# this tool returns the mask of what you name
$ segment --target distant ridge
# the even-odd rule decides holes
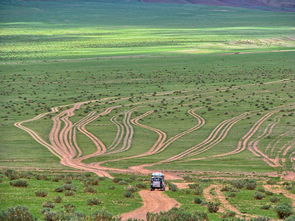
[[[295,0],[136,0],[141,2],[156,3],[169,3],[190,4],[202,4],[206,5],[223,6],[229,6],[247,8],[267,9],[271,10],[272,9],[290,11],[295,11]]]

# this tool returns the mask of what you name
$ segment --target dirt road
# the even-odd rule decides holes
[[[169,197],[162,192],[158,191],[141,190],[139,193],[143,201],[143,206],[135,210],[121,215],[122,220],[124,221],[130,219],[128,218],[133,218],[146,220],[146,216],[147,212],[158,213],[162,211],[167,211],[175,207],[179,207],[180,205],[176,200]]]

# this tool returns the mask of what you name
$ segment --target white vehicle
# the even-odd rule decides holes
[[[163,174],[159,172],[154,172],[156,173],[152,173],[151,178],[151,191],[155,191],[153,190],[158,189],[162,191],[165,191],[165,185],[164,178],[164,174]]]

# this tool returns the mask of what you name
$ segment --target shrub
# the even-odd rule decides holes
[[[228,211],[221,217],[226,218],[231,217],[235,217],[236,215],[236,213],[232,211]]]
[[[290,205],[286,204],[282,204],[278,205],[275,209],[275,212],[276,210],[278,216],[280,219],[284,219],[290,216],[291,214],[292,216],[292,207]]]
[[[66,184],[64,185],[63,186],[64,190],[71,191],[76,191],[75,185],[74,187],[72,184]]]
[[[113,215],[106,211],[102,210],[100,211],[98,211],[94,213],[91,217],[91,220],[96,221],[115,221],[118,219],[115,219],[115,217]]]
[[[60,220],[59,216],[56,212],[48,211],[43,213],[44,217],[44,220],[47,221],[58,221]]]
[[[268,217],[259,217],[255,218],[253,218],[249,221],[268,221],[272,220]]]
[[[176,192],[178,189],[176,185],[172,183],[168,183],[169,190],[173,191],[171,192]]]
[[[265,195],[259,192],[255,192],[254,197],[254,198],[258,200],[262,200],[265,196]]]
[[[42,206],[42,207],[47,208],[54,208],[55,207],[54,203],[50,201],[47,201],[43,203]]]
[[[76,193],[74,191],[68,190],[67,191],[66,190],[64,194],[66,195],[64,196],[72,196]]]
[[[266,191],[265,194],[269,196],[275,195],[274,194],[274,193],[269,191]]]
[[[116,189],[115,186],[111,186],[107,189],[111,190],[115,190]]]
[[[193,202],[196,204],[201,204],[203,202],[202,199],[198,198],[200,197],[195,197]]]
[[[289,217],[284,220],[286,221],[295,221],[295,215],[291,215],[293,216],[289,216]]]
[[[122,180],[121,181],[120,180],[118,184],[121,185],[127,185],[128,183],[126,181]]]
[[[128,198],[132,198],[133,196],[132,192],[128,191],[127,190],[124,194],[124,197]]]
[[[147,188],[146,184],[142,183],[138,183],[137,185],[136,183],[136,187],[140,189],[146,189]]]
[[[113,181],[114,183],[118,183],[123,180],[120,178],[114,178]]]
[[[84,190],[85,193],[97,193],[97,192],[94,188],[90,187],[85,187]]]
[[[200,187],[198,187],[194,189],[194,194],[197,195],[202,195],[203,189]]]
[[[208,212],[212,213],[216,213],[219,209],[219,205],[221,205],[219,203],[209,202],[208,201],[207,206]]]
[[[57,203],[61,203],[62,199],[60,196],[58,196],[54,198],[54,202]]]
[[[4,210],[0,216],[0,220],[11,221],[34,221],[37,219],[33,217],[33,216],[28,210],[26,207],[18,206],[10,208],[8,208],[5,212]]]
[[[242,189],[244,186],[244,181],[242,180],[233,180],[230,182],[232,186],[233,185],[235,188],[239,189]]]
[[[10,181],[11,180],[14,180],[19,178],[19,174],[15,171],[11,169],[7,169],[4,173],[4,175],[8,177]]]
[[[280,201],[280,198],[275,196],[271,197],[269,200],[271,201],[269,202],[276,203]]]
[[[93,198],[88,200],[87,201],[87,205],[93,206],[94,205],[100,205],[101,203],[101,201],[97,198]]]
[[[199,184],[190,184],[187,186],[191,189],[195,189],[199,187]]]
[[[58,187],[53,191],[58,192],[63,192],[64,191],[64,187],[62,186],[60,187]]]
[[[10,185],[12,186],[19,187],[27,187],[28,185],[27,181],[23,180],[12,180],[14,181],[10,181]]]
[[[65,212],[69,213],[73,213],[75,210],[75,206],[72,204],[65,204],[63,207],[65,211]]]
[[[246,182],[245,187],[247,188],[245,189],[251,190],[255,190],[257,185],[255,181],[251,182]]]
[[[37,197],[45,197],[49,194],[47,192],[43,191],[36,191],[35,194]]]
[[[96,185],[99,185],[99,182],[100,180],[96,178],[92,179],[88,181],[87,182],[88,185],[94,185],[92,186]]]
[[[151,213],[147,213],[147,221],[181,221],[203,221],[208,220],[208,216],[206,213],[198,212],[190,213],[177,208],[174,208],[166,212],[162,212],[157,214]]]
[[[124,189],[127,191],[131,191],[129,192],[134,193],[137,191],[137,188],[133,186],[130,185]]]
[[[271,207],[271,205],[264,205],[260,207],[260,209],[267,210],[269,210]]]
[[[237,195],[234,193],[230,193],[229,192],[228,197],[235,197]]]

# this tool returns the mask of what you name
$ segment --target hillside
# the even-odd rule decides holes
[[[275,9],[295,11],[295,1],[293,0],[282,0],[284,1],[276,0],[225,0],[138,0],[142,2],[159,3],[171,3],[192,4],[203,4],[207,5],[224,6],[242,7],[249,8],[273,9]]]

